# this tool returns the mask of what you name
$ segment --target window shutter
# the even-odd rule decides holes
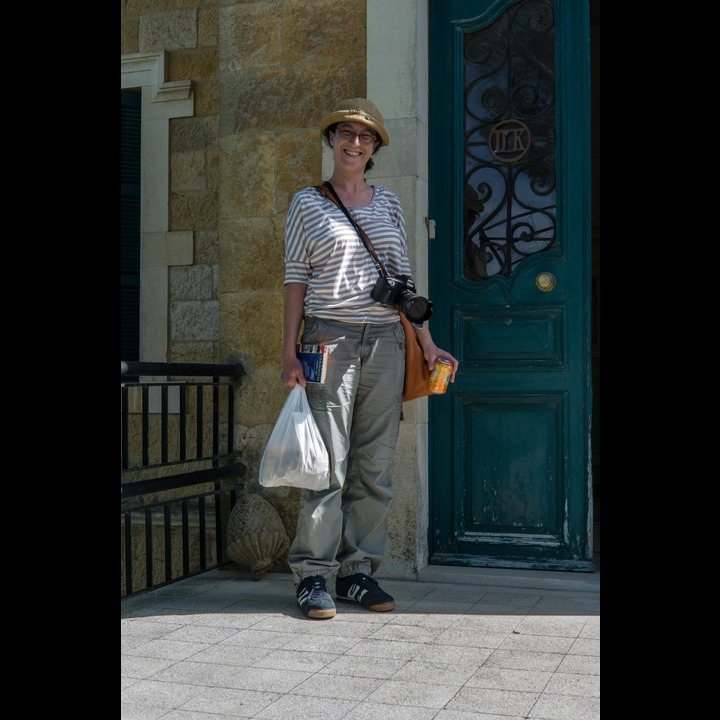
[[[139,361],[139,302],[140,280],[140,174],[141,94],[132,92],[121,92],[121,361]]]

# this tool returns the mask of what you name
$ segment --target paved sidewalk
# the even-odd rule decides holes
[[[307,620],[296,604],[292,575],[271,572],[255,583],[245,572],[232,565],[121,602],[121,720],[225,720],[241,718],[288,720],[293,718],[375,720],[600,720],[600,610],[599,571],[586,584],[541,583],[523,582],[526,577],[544,577],[540,571],[492,576],[465,574],[474,584],[382,579],[379,584],[397,600],[396,610],[377,614],[339,601],[337,617],[329,620]],[[568,578],[578,573],[552,573]]]

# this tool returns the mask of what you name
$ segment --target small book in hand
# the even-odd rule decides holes
[[[324,383],[326,378],[327,364],[329,351],[327,345],[309,344],[297,344],[297,356],[303,365],[304,375],[307,382]]]

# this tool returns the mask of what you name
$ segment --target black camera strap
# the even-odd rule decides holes
[[[362,228],[361,228],[350,214],[337,194],[333,186],[328,180],[321,185],[314,186],[317,190],[340,208],[358,233],[365,247],[368,251],[373,259],[377,270],[380,276],[386,278],[390,278],[382,262],[377,255],[370,239]]]

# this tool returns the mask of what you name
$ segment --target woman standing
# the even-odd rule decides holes
[[[289,564],[297,584],[297,603],[307,617],[321,619],[335,616],[335,603],[327,591],[327,581],[336,580],[336,598],[375,611],[392,611],[396,602],[372,577],[386,554],[388,512],[394,492],[389,472],[395,451],[401,414],[404,373],[405,334],[396,309],[373,300],[370,294],[379,276],[372,258],[344,212],[312,186],[295,193],[286,219],[285,262],[285,297],[283,339],[283,384],[290,388],[302,384],[330,456],[330,487],[322,491],[302,490],[296,535],[289,551]],[[373,166],[373,156],[382,145],[389,145],[389,136],[379,109],[366,98],[343,99],[321,123],[321,132],[333,151],[334,168],[329,182],[358,225],[368,234],[390,277],[411,276],[404,216],[398,197],[385,187],[368,185],[364,176]],[[301,343],[329,345],[326,382],[307,384],[295,350],[302,322]],[[452,383],[459,363],[452,355],[436,346],[425,321],[414,325],[430,369],[440,357],[453,363]]]

